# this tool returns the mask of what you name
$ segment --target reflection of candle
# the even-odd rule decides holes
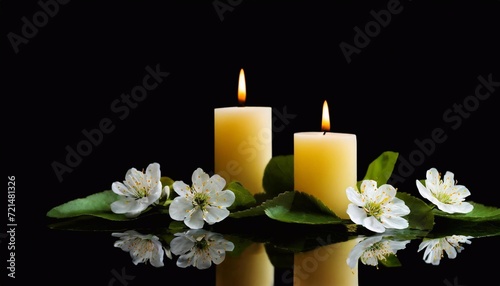
[[[253,243],[243,251],[241,255],[235,257],[227,255],[222,263],[216,266],[216,286],[270,286],[274,285],[274,268],[269,259],[265,250],[264,244],[260,243]]]
[[[349,203],[350,203],[346,195],[346,189],[351,186],[356,186],[357,180],[357,142],[354,134],[328,132],[330,129],[329,115],[327,102],[324,100],[323,109],[322,132],[300,132],[294,134],[294,190],[301,191],[312,195],[320,200],[341,218],[348,219],[349,217],[346,212]]]
[[[353,239],[346,241],[322,246],[310,251],[294,254],[294,286],[358,286],[358,265],[351,269],[347,263],[347,259],[352,248],[358,243],[360,239]]]
[[[241,106],[235,107],[216,108],[214,112],[214,142],[215,172],[225,178],[228,183],[233,180],[238,181],[253,194],[263,192],[262,180],[265,168],[272,156],[272,107],[250,107],[244,106],[246,97],[246,91],[244,73],[242,68],[240,72],[238,90],[238,99]]]

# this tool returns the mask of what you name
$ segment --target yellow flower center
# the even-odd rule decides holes
[[[199,206],[202,210],[208,205],[208,201],[210,197],[205,193],[195,193],[194,196],[193,201],[193,205],[195,206]]]
[[[452,200],[450,195],[444,192],[439,192],[435,194],[435,197],[441,202],[445,204],[448,204],[452,203]]]
[[[378,219],[383,213],[383,211],[381,206],[382,205],[377,203],[371,202],[369,202],[365,204],[364,209],[366,212],[368,214]]]

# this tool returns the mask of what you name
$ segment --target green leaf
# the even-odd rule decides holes
[[[431,208],[425,202],[420,199],[413,196],[407,193],[401,192],[397,192],[396,197],[401,198],[410,209],[410,214],[405,217],[408,219],[410,229],[429,230],[433,228],[434,224],[434,216]]]
[[[475,207],[471,212],[464,214],[458,213],[450,214],[442,211],[438,209],[433,210],[435,216],[443,217],[452,219],[477,222],[492,221],[500,221],[500,209],[496,207],[491,206],[487,206],[479,203],[473,202],[469,202]]]
[[[277,196],[272,199],[266,201],[260,205],[246,210],[231,213],[229,217],[238,218],[263,215],[264,214],[271,218],[282,222],[308,224],[335,224],[340,223],[343,221],[337,216],[320,201],[311,195],[296,191],[288,191]]]
[[[232,212],[230,213],[229,217],[234,218],[238,218],[253,217],[265,215],[265,209],[268,207],[272,206],[273,204],[277,204],[281,203],[278,198],[284,194],[282,194],[272,199],[268,200],[257,206],[249,208],[244,210]]]
[[[256,201],[254,197],[247,189],[242,186],[240,182],[234,181],[227,185],[226,189],[231,190],[235,195],[235,200],[233,204],[227,209],[231,211],[232,211],[244,208],[247,208],[256,204]]]
[[[68,218],[86,215],[97,216],[105,219],[119,221],[131,219],[122,214],[116,214],[111,211],[110,206],[111,203],[119,199],[119,195],[110,190],[100,192],[90,195],[86,197],[73,200],[60,205],[53,208],[47,212],[47,216],[53,218]]]
[[[399,153],[390,151],[386,151],[382,153],[382,154],[369,164],[367,171],[363,180],[375,180],[378,186],[385,185],[393,172],[395,164],[396,164]],[[360,182],[357,184],[359,188],[359,186]]]
[[[335,224],[340,223],[343,221],[319,200],[311,195],[301,192],[296,191],[294,192],[288,192],[289,196],[282,196],[281,199],[284,203],[268,207],[265,211],[266,215],[276,220],[289,223],[316,224]]]
[[[266,193],[270,197],[274,197],[282,193],[294,190],[294,159],[293,155],[286,155],[282,156],[276,156],[271,159],[267,165],[264,171],[263,182],[263,186]]]
[[[475,222],[473,221],[448,219],[443,217],[436,217],[436,224],[433,230],[425,237],[432,238],[437,238],[454,235],[460,235],[471,236],[475,238],[496,236],[500,235],[500,220],[492,221],[485,221]]]
[[[402,266],[401,262],[395,254],[390,254],[383,257],[385,258],[382,259],[378,259],[381,265],[385,266],[386,267],[398,267]]]

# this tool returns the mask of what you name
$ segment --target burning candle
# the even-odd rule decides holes
[[[216,108],[214,111],[214,143],[215,172],[225,178],[228,183],[232,181],[239,181],[250,193],[255,194],[263,192],[263,176],[265,168],[272,157],[272,107],[245,106],[246,96],[246,83],[243,69],[241,69],[239,74],[238,95],[239,106],[233,107]]]
[[[312,195],[320,200],[334,212],[338,216],[343,219],[350,219],[346,211],[350,202],[346,195],[346,189],[350,186],[356,186],[357,180],[357,144],[356,135],[345,133],[338,133],[330,132],[330,122],[328,106],[325,99],[323,106],[322,123],[322,132],[300,132],[294,134],[294,189]]]

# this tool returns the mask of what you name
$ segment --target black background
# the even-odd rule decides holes
[[[328,100],[333,132],[356,133],[358,142],[358,178],[362,178],[368,164],[384,151],[398,151],[401,160],[395,171],[397,188],[418,196],[414,180],[424,178],[426,170],[435,166],[440,172],[453,171],[459,183],[468,187],[472,194],[469,200],[500,207],[498,192],[498,97],[500,86],[494,86],[488,98],[478,99],[474,93],[481,77],[500,83],[499,1],[442,2],[430,4],[419,1],[340,1],[336,2],[304,1],[167,1],[66,1],[57,2],[58,9],[44,21],[41,2],[1,0],[1,48],[3,124],[2,162],[7,176],[16,176],[16,279],[5,284],[35,282],[47,285],[109,285],[115,271],[135,276],[127,285],[167,284],[176,279],[190,285],[198,280],[213,286],[214,268],[204,271],[180,270],[169,260],[161,270],[145,265],[134,266],[126,254],[112,246],[114,239],[107,233],[72,232],[48,230],[45,214],[51,208],[64,202],[110,188],[112,182],[121,181],[129,167],[146,168],[149,163],[160,162],[162,175],[187,182],[196,167],[213,172],[213,108],[237,105],[237,85],[239,69],[245,69],[248,106],[272,106],[274,111],[273,156],[293,154],[293,132],[320,130],[322,100]],[[417,284],[436,285],[453,285],[455,279],[462,285],[497,285],[494,260],[498,255],[497,238],[485,238],[469,246],[454,260],[444,260],[440,267],[426,265],[416,251],[419,242],[413,242],[400,255],[404,268],[388,269],[360,266],[360,286],[383,281],[385,285]],[[96,129],[104,118],[109,118],[114,127],[93,150],[58,180],[52,166],[54,162],[65,163],[68,146],[74,148],[86,138],[81,131]],[[148,66],[170,74],[127,114],[114,112],[112,103],[141,83]],[[368,43],[346,58],[340,44],[355,46],[357,29],[374,28],[374,13],[392,6],[398,7],[385,26],[373,31]],[[32,23],[38,21],[39,27],[28,36],[23,35],[24,17]],[[6,273],[7,239],[2,236],[2,273]],[[437,142],[432,136],[435,129],[441,129],[447,140]],[[467,106],[467,113],[459,114],[452,110],[455,105]],[[425,142],[432,150],[424,153],[417,142]],[[276,284],[286,284],[277,273]]]

